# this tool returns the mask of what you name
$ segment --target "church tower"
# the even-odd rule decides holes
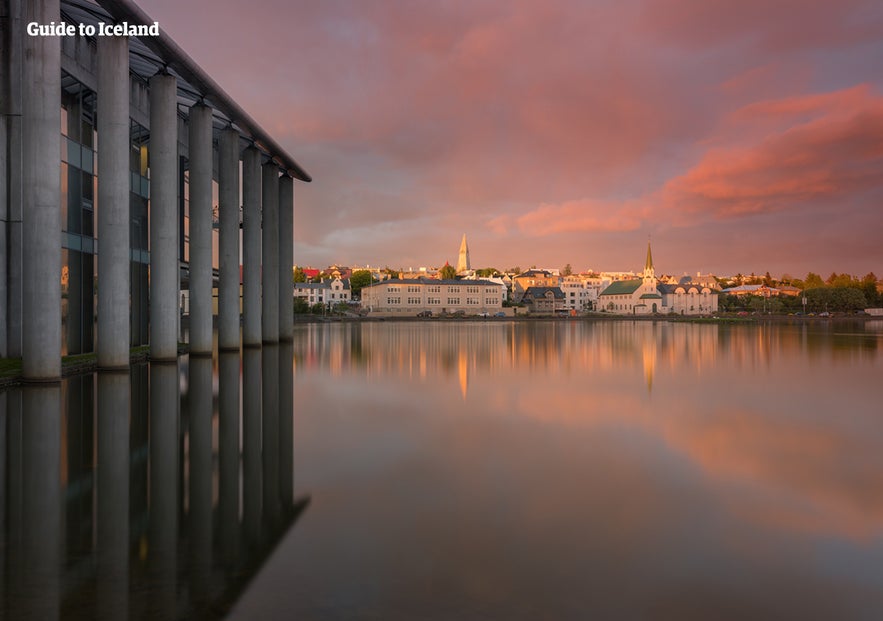
[[[648,242],[647,254],[643,274],[643,278],[646,284],[650,280],[654,281],[654,287],[655,285],[655,272],[652,258],[650,242]]]
[[[457,275],[466,272],[471,271],[471,266],[467,241],[466,234],[464,233],[460,247],[456,269]]]

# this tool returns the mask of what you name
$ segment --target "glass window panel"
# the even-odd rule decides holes
[[[147,178],[141,177],[140,181],[141,181],[140,189],[141,189],[140,193],[145,199],[149,197],[149,183]]]
[[[93,173],[93,153],[90,148],[83,146],[81,153],[81,168],[89,173]]]
[[[68,168],[67,209],[68,213],[66,230],[75,233],[81,233],[82,190],[82,175],[81,171],[71,166]]]
[[[81,163],[81,158],[80,145],[75,141],[69,138],[67,140],[67,153],[68,157],[67,161],[73,166],[80,167]]]
[[[63,162],[61,164],[61,181],[60,204],[63,230],[67,229],[68,209],[68,164]],[[66,141],[62,141],[63,145]]]
[[[87,200],[91,203],[94,198],[94,186],[93,182],[92,175],[84,171],[82,174],[82,197]]]

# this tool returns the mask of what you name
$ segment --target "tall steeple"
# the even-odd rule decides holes
[[[644,269],[643,275],[644,279],[651,279],[655,278],[655,271],[654,269],[651,251],[650,241],[648,240],[647,254]]]
[[[466,234],[464,233],[460,247],[459,252],[456,270],[458,274],[472,270],[471,267],[467,242]]]

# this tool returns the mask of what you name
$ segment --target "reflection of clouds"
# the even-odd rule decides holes
[[[336,380],[334,393],[320,397],[327,402],[352,398],[355,411],[372,411],[378,402],[396,412],[410,411],[414,403],[430,403],[448,414],[462,409],[468,387],[470,412],[528,420],[590,434],[628,429],[696,468],[731,512],[755,523],[779,529],[867,538],[883,533],[883,458],[874,456],[882,431],[872,409],[882,363],[876,335],[859,332],[861,328],[809,329],[805,326],[735,326],[679,323],[610,321],[606,322],[524,322],[400,323],[307,327],[295,341],[298,375],[298,393],[308,402],[321,392],[314,373],[326,373]]]

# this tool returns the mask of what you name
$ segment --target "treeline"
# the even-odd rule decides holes
[[[768,273],[762,277],[743,277],[739,275],[732,281],[727,281],[727,286],[738,286],[738,284],[762,284],[773,288],[792,287],[800,290],[800,294],[772,296],[756,295],[721,295],[719,301],[719,309],[724,310],[745,310],[775,313],[804,311],[803,299],[806,298],[805,312],[846,312],[862,310],[869,307],[883,307],[883,291],[876,275],[871,272],[860,278],[845,273],[841,274],[833,273],[826,279],[812,272],[808,273],[805,279],[793,278],[785,274],[779,279],[772,279]]]

